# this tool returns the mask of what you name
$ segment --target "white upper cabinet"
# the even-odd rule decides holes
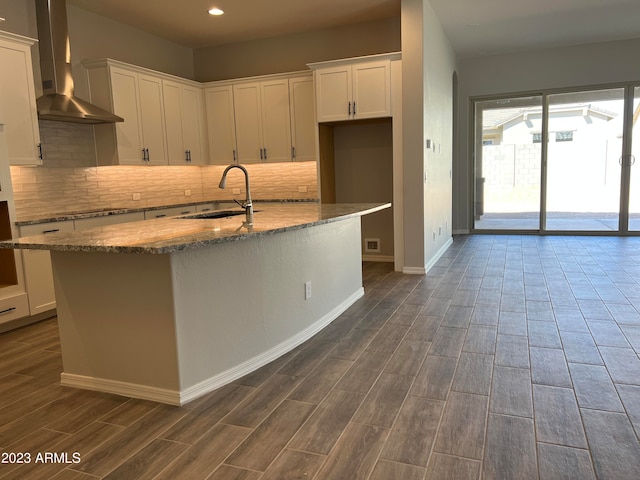
[[[87,71],[88,81],[92,102],[101,107],[122,117],[125,121],[114,124],[99,124],[94,127],[96,143],[98,165],[168,165],[168,160],[166,147],[165,124],[162,81],[160,77],[139,68],[111,60],[83,61]]]
[[[233,86],[234,104],[238,158],[239,163],[282,162],[291,160],[291,133],[289,105],[289,87],[288,78],[268,81],[249,83],[241,83]]]
[[[32,67],[31,50],[34,40],[5,32],[0,32],[0,123],[5,125],[9,161],[11,165],[41,165],[39,145],[40,141],[34,81]]]
[[[380,61],[360,63],[352,65],[353,91],[353,101],[352,110],[353,118],[370,118],[387,117],[391,116],[391,68],[389,59]]]
[[[331,67],[318,69],[315,73],[315,77],[317,86],[317,116],[318,122],[336,121],[347,120],[351,118],[351,103],[353,94],[351,68],[350,64],[337,67]]]
[[[313,76],[308,72],[294,72],[287,74],[281,74],[207,83],[205,90],[209,146],[211,163],[218,164],[282,162],[316,160]]]
[[[124,118],[122,123],[95,126],[99,165],[125,164],[132,165],[202,165],[209,163],[209,148],[207,136],[207,116],[230,109],[216,93],[205,96],[204,86],[197,82],[108,59],[84,61],[92,102]],[[210,138],[214,157],[218,152],[219,139],[214,136],[216,141]],[[212,125],[218,126],[217,119],[211,118]]]
[[[162,82],[159,78],[147,75],[139,74],[138,79],[139,103],[141,127],[141,147],[146,150],[146,162],[151,165],[166,165],[168,161],[166,145]],[[117,109],[114,113],[118,114]]]
[[[292,159],[295,161],[314,161],[316,158],[316,131],[314,107],[314,100],[313,77],[289,78],[289,90],[291,129]]]
[[[233,85],[234,111],[235,124],[237,147],[237,159],[239,163],[259,163],[263,161],[261,126],[260,97],[260,88],[258,83]]]
[[[170,165],[202,165],[207,163],[207,155],[205,127],[206,123],[205,118],[204,97],[202,88],[164,79],[162,80],[168,161]]]
[[[314,71],[316,86],[316,113],[318,122],[326,122],[385,117],[391,116],[391,56],[395,54],[348,59],[332,62],[315,63],[309,65]]]
[[[213,86],[205,88],[205,96],[210,159],[210,163],[215,164],[231,164],[236,163],[237,159],[236,133],[235,126],[233,92],[233,88],[230,84],[223,86]]]
[[[111,99],[111,105],[109,109],[126,120],[115,125],[96,125],[95,129],[96,133],[98,164],[142,164],[146,156],[143,152],[141,133],[141,114],[138,102],[138,81],[135,73],[113,68],[110,73],[110,81],[112,94]],[[102,153],[116,154],[115,158],[110,155],[113,161],[107,160],[101,152],[102,137],[106,136],[107,141],[111,140],[111,131],[114,127],[117,140],[117,151],[107,150]],[[105,109],[106,105],[99,105]]]

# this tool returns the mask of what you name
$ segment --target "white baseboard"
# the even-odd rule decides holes
[[[445,252],[453,243],[453,238],[450,237],[447,241],[429,261],[424,267],[404,267],[402,271],[405,274],[412,274],[425,275],[437,262],[442,256]]]
[[[438,261],[443,255],[446,251],[453,243],[453,238],[449,237],[447,241],[436,253],[429,261],[425,267],[427,273]]]
[[[374,262],[378,262],[393,263],[394,261],[394,257],[392,256],[374,255],[368,255],[364,254],[362,255],[362,259],[363,261]]]
[[[61,375],[61,385],[66,386],[97,391],[158,402],[173,405],[181,405],[180,400],[180,393],[176,390],[164,389],[114,380],[91,377],[63,372]]]
[[[213,376],[197,384],[180,391],[153,387],[125,382],[66,373],[61,373],[61,385],[98,391],[158,402],[166,404],[181,406],[221,387],[271,362],[308,340],[328,325],[364,295],[364,288],[360,288],[342,302],[305,329],[297,334],[263,353],[244,362],[237,366]]]
[[[426,274],[426,271],[424,267],[405,267],[402,269],[402,273],[405,274],[422,275]]]

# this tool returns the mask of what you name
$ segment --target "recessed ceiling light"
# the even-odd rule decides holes
[[[216,7],[214,8],[212,8],[207,12],[211,15],[217,16],[225,14],[223,13],[225,12],[221,9]]]

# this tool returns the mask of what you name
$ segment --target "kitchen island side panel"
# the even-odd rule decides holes
[[[360,216],[344,220],[286,232],[174,253],[172,259],[176,311],[181,390],[188,396],[195,396],[228,382],[265,364],[292,349],[322,329],[363,294],[360,234]],[[305,285],[311,281],[311,296],[305,300]]]
[[[169,255],[122,254],[51,251],[63,361],[62,383],[163,401],[162,397],[166,392],[172,399],[179,388],[174,308]]]

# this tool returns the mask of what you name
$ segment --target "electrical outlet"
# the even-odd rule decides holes
[[[187,196],[191,196],[191,191],[190,189],[186,189],[184,192],[184,195]]]
[[[136,201],[141,199],[141,194],[139,193],[133,193],[132,196],[132,200]]]
[[[241,189],[239,188],[233,188],[232,191],[234,195],[240,194],[241,193]]]
[[[306,186],[299,186],[298,189],[299,193],[307,193],[308,191],[308,187]]]
[[[310,299],[312,295],[311,282],[312,281],[309,281],[305,282],[305,300],[306,300]]]

